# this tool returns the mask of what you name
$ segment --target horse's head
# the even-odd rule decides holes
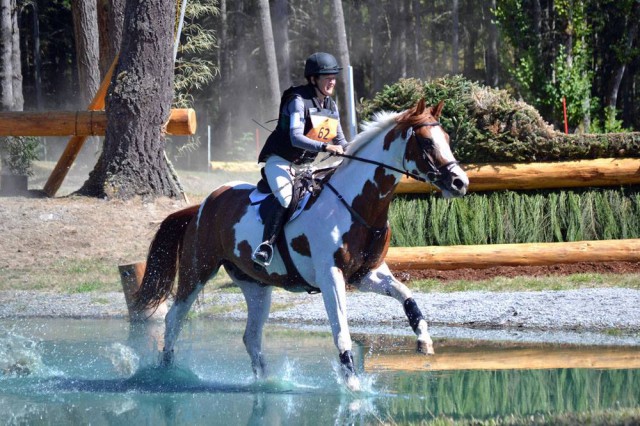
[[[458,164],[452,153],[449,142],[449,137],[438,121],[444,105],[442,100],[438,105],[427,108],[422,98],[415,107],[405,112],[397,118],[398,127],[402,132],[404,137],[408,137],[403,161],[406,170],[421,177],[439,188],[445,197],[460,197],[466,194],[469,182],[467,175]]]

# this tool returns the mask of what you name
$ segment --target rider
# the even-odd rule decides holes
[[[281,100],[277,127],[269,136],[259,156],[258,162],[265,162],[264,171],[267,181],[278,202],[276,210],[265,222],[263,237],[263,242],[257,247],[252,256],[253,261],[263,266],[268,266],[271,262],[274,250],[273,245],[283,225],[292,196],[293,180],[296,166],[308,164],[314,161],[320,151],[332,154],[342,154],[347,144],[340,123],[337,106],[332,97],[338,72],[342,69],[332,54],[317,52],[308,57],[305,63],[304,75],[308,84],[287,89],[283,94]]]

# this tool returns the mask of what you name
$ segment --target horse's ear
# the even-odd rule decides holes
[[[438,120],[442,112],[444,105],[444,100],[442,100],[435,106],[431,107],[431,113],[436,120]]]
[[[419,102],[417,103],[416,108],[416,115],[422,115],[424,112],[426,108],[425,98],[421,98]]]

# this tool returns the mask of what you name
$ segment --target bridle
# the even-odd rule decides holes
[[[416,140],[421,149],[423,160],[426,161],[429,170],[426,174],[427,176],[427,180],[423,179],[417,179],[423,181],[428,181],[431,183],[435,184],[442,181],[445,172],[450,172],[452,167],[458,164],[458,161],[450,161],[439,167],[435,165],[429,153],[434,147],[433,139],[429,138],[424,138],[417,134],[416,130],[422,127],[429,127],[442,126],[438,120],[434,122],[429,122],[420,124],[412,128],[412,135]],[[407,158],[403,157],[403,166],[406,170],[405,162]]]
[[[330,154],[337,156],[379,166],[395,171],[422,182],[428,182],[435,185],[443,180],[443,175],[458,163],[457,161],[451,161],[439,167],[436,166],[428,152],[434,148],[434,143],[432,139],[428,138],[423,138],[416,133],[416,129],[423,127],[428,127],[441,126],[439,121],[418,124],[412,127],[412,131],[410,138],[415,137],[420,147],[423,158],[426,162],[429,169],[426,179],[419,175],[409,172],[405,164],[406,159],[403,154],[403,168],[401,169],[378,161],[347,154]],[[381,228],[372,228],[362,217],[342,196],[330,182],[326,182],[325,186],[329,188],[337,197],[350,213],[352,218],[374,233],[374,240],[383,236],[386,232],[388,224]]]
[[[422,182],[428,182],[434,184],[441,182],[445,173],[450,171],[452,167],[459,163],[456,161],[450,161],[439,167],[437,167],[428,152],[433,149],[434,145],[433,140],[429,138],[423,138],[416,133],[416,129],[423,127],[430,127],[441,126],[439,121],[422,123],[413,127],[411,136],[414,137],[420,146],[423,158],[426,162],[429,169],[426,179],[421,176],[411,172],[407,168],[405,164],[406,159],[403,155],[403,168],[401,169],[378,161],[347,154],[331,154],[333,155],[362,162],[377,165],[395,171]]]

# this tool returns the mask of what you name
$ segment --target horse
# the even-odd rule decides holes
[[[439,121],[444,102],[427,108],[423,98],[413,107],[402,112],[385,112],[377,114],[372,121],[363,125],[363,130],[348,146],[339,163],[320,191],[309,199],[299,216],[285,225],[270,265],[261,269],[252,263],[251,254],[261,241],[263,227],[249,198],[256,185],[240,182],[229,182],[217,188],[201,203],[170,214],[161,224],[150,245],[145,274],[136,296],[136,309],[154,308],[173,293],[173,303],[165,318],[164,347],[160,355],[160,365],[168,366],[173,362],[175,345],[185,317],[204,284],[223,267],[244,295],[248,311],[243,340],[256,380],[266,376],[266,364],[262,349],[263,328],[269,314],[273,286],[292,291],[321,292],[339,359],[344,382],[349,389],[358,390],[360,386],[352,355],[352,342],[348,327],[346,288],[348,284],[359,290],[393,297],[402,304],[409,324],[417,337],[417,351],[426,354],[434,353],[427,323],[408,288],[394,277],[384,260],[390,241],[388,212],[395,188],[404,174],[439,187],[445,197],[460,197],[466,194],[469,179],[452,154],[448,136]],[[176,273],[178,277],[177,291],[173,290]]]

